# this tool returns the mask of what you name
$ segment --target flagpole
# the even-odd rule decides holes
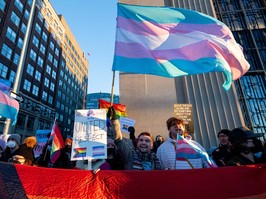
[[[115,74],[115,71],[113,71],[113,74],[112,85],[111,93],[110,102],[111,107],[113,104],[114,90]]]

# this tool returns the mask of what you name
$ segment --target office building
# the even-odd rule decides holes
[[[111,94],[109,93],[104,93],[101,92],[97,93],[91,93],[87,94],[86,101],[86,109],[98,109],[99,107],[99,99],[102,99],[109,102],[112,100],[110,100],[111,98]],[[113,103],[119,103],[119,97],[118,95],[114,95],[113,98]]]
[[[127,111],[128,117],[136,119],[136,132],[149,131],[155,136],[159,134],[168,137],[168,132],[166,126],[166,120],[170,117],[174,116],[174,104],[192,104],[192,108],[194,117],[194,130],[193,137],[207,149],[218,144],[217,139],[217,133],[222,129],[232,129],[241,126],[247,126],[257,132],[266,132],[265,113],[265,63],[266,57],[265,52],[265,5],[265,1],[228,1],[196,0],[159,0],[155,1],[143,0],[121,0],[120,3],[134,4],[139,5],[168,6],[195,10],[206,14],[218,18],[231,28],[236,37],[237,42],[243,46],[245,55],[248,61],[251,65],[251,69],[240,81],[236,81],[228,92],[225,92],[221,86],[225,80],[223,74],[219,73],[209,73],[170,79],[156,76],[120,73],[120,102],[127,105]],[[247,10],[249,5],[244,6],[241,4],[251,2],[254,8]],[[257,24],[256,30],[251,29],[250,20]],[[241,6],[235,6],[240,2]]]
[[[57,14],[48,0],[37,1],[36,7],[33,6],[34,0],[0,0],[0,76],[14,83],[23,53],[23,43],[28,39],[27,47],[25,50],[25,56],[22,62],[21,80],[17,94],[23,98],[23,102],[20,103],[20,109],[16,126],[10,126],[8,133],[18,133],[24,136],[34,135],[37,129],[51,129],[55,118],[58,120],[59,127],[63,135],[72,133],[74,121],[74,113],[75,109],[81,109],[85,107],[85,99],[87,91],[88,69],[88,62],[85,56],[74,37],[63,16]],[[27,35],[27,27],[30,27],[30,22],[32,18],[31,29]],[[0,132],[6,127],[1,122]],[[33,14],[31,15],[32,7],[35,7]]]

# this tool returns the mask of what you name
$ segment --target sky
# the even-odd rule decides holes
[[[87,56],[89,63],[88,89],[88,93],[103,92],[111,93],[113,74],[112,67],[114,52],[117,8],[117,0],[108,0],[104,1],[94,0],[49,0],[57,14],[62,14],[67,22],[81,49],[85,54],[90,53],[90,56]],[[114,94],[119,95],[119,73],[116,71],[115,77]]]

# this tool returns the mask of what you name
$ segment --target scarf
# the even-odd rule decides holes
[[[152,169],[156,170],[160,170],[161,166],[160,168],[160,163],[154,152],[146,153],[141,153],[140,151],[136,150],[135,149],[134,154],[133,164],[132,166],[133,170],[144,170],[143,168],[142,161],[143,161],[151,162],[152,164],[153,169],[152,167]]]

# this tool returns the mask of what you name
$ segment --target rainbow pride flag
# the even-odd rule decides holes
[[[243,76],[249,69],[249,65],[245,58],[241,47],[235,40],[230,30],[225,24],[210,16],[195,11],[184,9],[168,7],[159,7],[130,5],[118,3],[118,10],[115,49],[114,60],[112,70],[139,74],[148,74],[172,78],[189,75],[213,72],[223,72],[226,78],[226,80],[223,86],[225,90],[229,90],[231,86],[231,82]]]
[[[61,149],[65,147],[64,141],[60,131],[56,119],[53,125],[51,134],[49,140],[52,140],[52,148],[50,154],[50,160],[52,164],[56,162],[56,160],[60,157],[61,153]]]
[[[126,106],[122,104],[113,104],[113,106],[116,112],[116,114],[118,118],[123,117],[127,117],[126,114]],[[106,101],[102,99],[99,99],[99,108],[102,109],[106,109],[106,113],[107,112],[109,107],[110,107],[110,102]]]
[[[77,153],[72,157],[76,158],[79,158],[86,157],[86,153],[87,149],[86,147],[84,148],[74,148],[74,152]]]

